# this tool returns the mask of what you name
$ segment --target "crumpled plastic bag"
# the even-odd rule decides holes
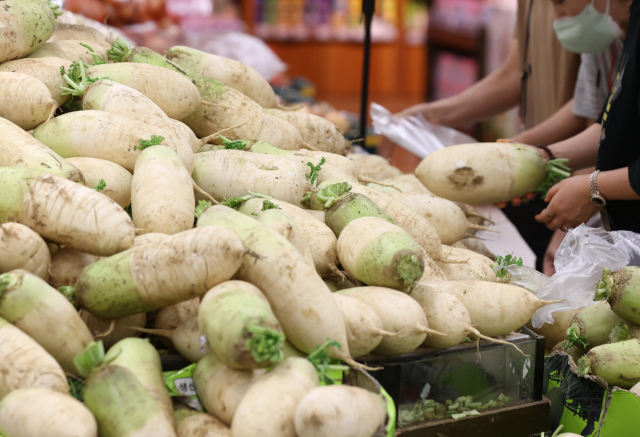
[[[432,124],[426,120],[422,114],[406,117],[398,117],[377,103],[372,103],[370,109],[370,115],[373,121],[374,130],[422,159],[431,153],[448,146],[460,144],[477,143],[475,139],[463,133],[451,128]]]
[[[629,265],[640,265],[640,235],[627,231],[620,231],[608,232],[602,228],[590,228],[583,224],[569,232],[557,251],[554,264],[557,272],[538,290],[537,297],[543,300],[564,300],[561,302],[540,308],[533,316],[532,323],[535,328],[539,328],[545,323],[553,324],[553,313],[561,311],[583,308],[595,303],[594,299],[596,288],[605,267],[609,267],[613,271]]]
[[[509,282],[510,284],[519,286],[537,295],[540,289],[549,281],[549,277],[533,268],[526,266],[521,266],[514,264],[504,267],[511,275]]]
[[[251,67],[260,73],[267,81],[271,81],[277,75],[287,70],[288,67],[264,41],[259,38],[245,33],[235,32],[229,32],[215,37],[208,41],[202,48],[203,51],[229,58],[239,61]]]

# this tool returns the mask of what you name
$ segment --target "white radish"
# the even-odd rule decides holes
[[[20,73],[0,72],[0,98],[3,102],[0,108],[0,117],[4,118],[25,130],[31,130],[44,123],[53,116],[54,112],[58,108],[58,104],[45,84],[33,76]]]
[[[195,208],[195,199],[192,180],[190,174],[174,151],[164,146],[153,146],[144,150],[139,156],[136,161],[131,187],[131,205],[134,226],[148,231],[169,234],[174,234],[191,229],[193,225]]]
[[[127,169],[113,162],[102,159],[85,157],[71,157],[64,160],[76,167],[82,172],[85,179],[85,185],[90,188],[94,188],[99,187],[100,181],[104,181],[106,186],[98,191],[116,201],[123,208],[127,206],[131,203],[131,191],[132,175]]]
[[[39,235],[29,228],[18,223],[5,223],[0,225],[0,274],[8,272],[15,269],[22,269],[30,272],[38,276],[43,279],[47,279],[51,262],[51,258],[50,253],[45,242]]]
[[[74,284],[84,268],[89,265],[99,260],[99,256],[93,255],[76,250],[69,247],[63,247],[54,254],[51,259],[51,266],[49,270],[49,283],[56,288],[63,286],[69,286]]]
[[[26,74],[34,77],[42,82],[49,90],[53,99],[60,105],[64,104],[68,100],[69,96],[63,96],[60,87],[67,85],[60,73],[61,67],[69,67],[69,60],[57,57],[34,58],[36,59],[27,58],[6,62],[0,64],[0,72],[9,72]]]

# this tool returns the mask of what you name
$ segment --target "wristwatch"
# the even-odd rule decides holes
[[[601,208],[607,205],[606,200],[602,196],[597,187],[597,177],[601,170],[597,170],[591,174],[590,181],[590,189],[591,201],[597,206]]]

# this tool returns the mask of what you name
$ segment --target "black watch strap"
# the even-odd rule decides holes
[[[555,156],[547,145],[540,145],[537,147],[545,151],[548,155],[550,159],[551,160],[555,160],[556,158]]]

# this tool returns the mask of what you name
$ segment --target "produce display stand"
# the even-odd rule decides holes
[[[518,346],[527,356],[523,356],[513,347],[485,341],[471,342],[445,350],[422,348],[411,353],[393,357],[369,356],[358,359],[369,366],[383,366],[382,370],[370,372],[380,383],[393,399],[398,411],[397,435],[410,436],[435,436],[439,434],[450,436],[467,436],[469,429],[474,429],[474,435],[525,437],[549,430],[549,401],[543,397],[545,339],[524,327],[519,332],[510,334],[505,340]],[[449,406],[462,396],[469,397],[470,406],[477,411],[472,416],[456,419],[450,418],[450,412],[438,417],[416,419],[416,405],[429,401]],[[408,420],[409,412],[415,416]]]

